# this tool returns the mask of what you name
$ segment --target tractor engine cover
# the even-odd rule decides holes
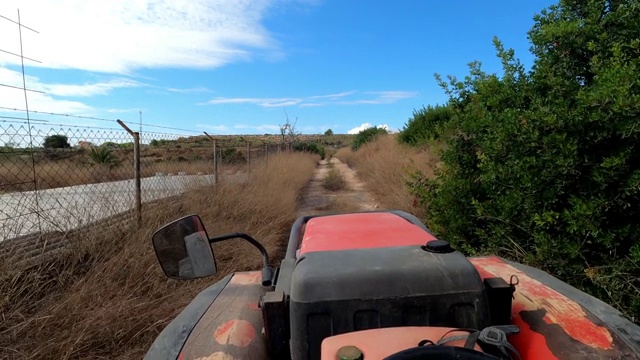
[[[360,330],[400,326],[437,326],[481,329],[490,325],[491,319],[489,307],[482,280],[474,267],[461,252],[453,250],[445,241],[435,240],[423,245],[351,249],[336,251],[317,251],[304,253],[296,261],[291,278],[289,308],[291,341],[290,346],[292,359],[319,359],[322,340],[330,336]]]

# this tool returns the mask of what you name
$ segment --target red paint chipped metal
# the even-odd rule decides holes
[[[197,358],[196,360],[235,360],[235,358],[231,355],[226,353],[220,352],[216,352],[208,356],[202,357]]]
[[[226,345],[228,344],[240,347],[247,347],[255,337],[256,332],[252,324],[245,320],[229,320],[218,327],[213,335],[215,339],[219,344]]]
[[[524,309],[528,311],[542,309],[546,310],[544,321],[550,324],[557,324],[572,338],[590,347],[609,350],[613,345],[613,338],[607,328],[594,324],[587,316],[582,307],[570,299],[506,263],[496,257],[489,257],[485,258],[469,258],[476,267],[483,278],[499,276],[508,281],[511,275],[518,275],[519,283],[516,287],[515,298],[513,306],[514,321],[517,320],[521,322],[520,327],[529,328],[517,314]],[[543,335],[537,334],[543,339]]]

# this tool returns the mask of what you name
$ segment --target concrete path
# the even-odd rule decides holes
[[[59,231],[67,231],[87,223],[124,212],[135,207],[135,193],[134,180],[119,181],[81,185],[36,191],[8,193],[0,195],[0,241],[38,232]],[[175,175],[173,176],[158,176],[141,179],[142,201],[147,202],[180,194],[191,188],[215,184],[214,175]],[[245,174],[231,176],[228,180],[237,180]]]

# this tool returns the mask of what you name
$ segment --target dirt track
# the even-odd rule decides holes
[[[306,188],[298,212],[299,216],[334,212],[353,211],[364,211],[377,209],[378,205],[373,198],[365,189],[362,183],[357,179],[355,171],[336,158],[331,158],[330,161],[325,160],[321,160],[316,168],[313,178]],[[345,189],[333,192],[328,190],[323,187],[323,180],[329,170],[329,161],[342,174],[347,184]]]

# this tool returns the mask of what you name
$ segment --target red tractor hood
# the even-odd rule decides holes
[[[393,213],[367,213],[345,214],[312,218],[307,222],[298,256],[311,252],[347,250],[356,249],[391,247],[419,245],[423,245],[432,240],[437,240],[434,236],[399,216]]]

